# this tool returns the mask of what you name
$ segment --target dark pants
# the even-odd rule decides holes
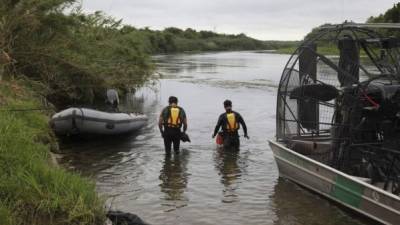
[[[223,145],[224,149],[233,150],[238,150],[240,146],[240,141],[239,136],[237,132],[230,133],[228,132],[224,132],[223,134],[223,138],[224,142]]]
[[[164,140],[165,150],[167,154],[170,154],[172,145],[173,145],[174,152],[178,154],[180,146],[181,130],[177,128],[165,128],[163,139],[164,137]]]

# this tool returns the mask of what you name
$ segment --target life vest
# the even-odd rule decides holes
[[[235,113],[227,113],[227,121],[226,128],[228,132],[235,132],[239,129],[239,125],[237,121]]]
[[[181,118],[181,114],[180,109],[179,107],[170,107],[168,114],[167,125],[169,127],[176,128],[180,128],[182,124]]]

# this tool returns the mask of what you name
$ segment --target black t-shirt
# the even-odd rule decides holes
[[[214,131],[214,135],[216,135],[222,126],[222,130],[225,132],[227,132],[227,125],[228,123],[227,114],[226,112],[220,115],[216,126]],[[236,122],[241,125],[242,125],[243,129],[245,135],[247,135],[247,127],[242,116],[238,113],[234,111],[231,112],[235,114]]]

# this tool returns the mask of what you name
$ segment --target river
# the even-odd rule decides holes
[[[162,76],[150,87],[139,90],[129,101],[136,109],[145,113],[150,117],[149,125],[139,133],[131,136],[77,143],[64,143],[61,164],[92,178],[96,181],[99,192],[106,196],[112,208],[134,213],[149,223],[155,225],[270,225],[309,225],[345,225],[364,224],[364,222],[347,213],[325,200],[285,180],[278,178],[278,171],[267,141],[274,138],[275,126],[276,91],[282,70],[289,56],[285,55],[254,52],[225,52],[217,53],[164,55],[153,57]],[[156,121],[160,111],[165,106],[170,95],[179,97],[179,105],[186,110],[189,126],[188,133],[193,141],[189,144],[184,143],[180,154],[165,158],[162,139],[159,133]],[[232,100],[234,109],[243,115],[248,127],[250,140],[241,139],[242,145],[239,153],[225,153],[217,150],[215,142],[211,137],[217,118],[223,111],[223,102],[226,98]]]

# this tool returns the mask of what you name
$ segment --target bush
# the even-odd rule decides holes
[[[105,218],[103,200],[98,197],[93,182],[49,164],[49,144],[40,142],[41,137],[49,135],[50,131],[47,124],[47,117],[41,113],[36,111],[20,112],[0,111],[0,224],[23,224],[36,225],[52,224],[56,225],[79,224],[103,224]],[[40,106],[33,98],[34,94],[26,90],[17,84],[2,83],[0,85],[0,96],[3,96],[2,109],[19,108],[36,108]]]
[[[0,49],[12,58],[12,63],[6,64],[5,73],[5,78],[19,77],[23,76],[42,83],[45,88],[41,90],[47,98],[60,108],[70,105],[93,103],[96,98],[103,98],[105,89],[113,87],[126,90],[144,84],[151,74],[153,67],[149,57],[143,50],[141,41],[133,42],[127,39],[124,33],[128,32],[126,27],[121,27],[121,22],[98,12],[88,15],[82,14],[78,8],[72,8],[75,0],[31,0],[21,1],[1,0],[0,9],[1,18],[0,23]],[[71,13],[65,14],[66,9],[70,9]]]

